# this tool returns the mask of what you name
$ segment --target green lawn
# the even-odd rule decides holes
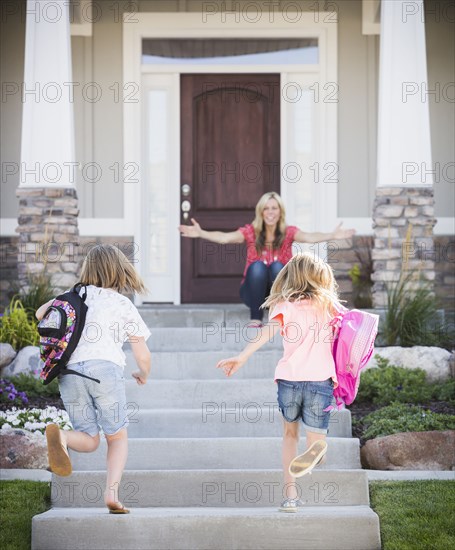
[[[455,547],[455,481],[408,481],[404,482],[370,482],[371,506],[380,517],[381,535],[384,550],[445,550]],[[31,541],[31,518],[35,515],[43,512],[50,507],[50,488],[48,483],[25,481],[0,481],[0,500],[2,512],[0,522],[0,547],[4,550],[29,550]]]
[[[1,508],[0,521],[0,548],[3,550],[30,550],[31,544],[31,520],[34,515],[44,512],[50,508],[50,498],[51,492],[49,483],[43,482],[25,481],[0,481],[0,504]]]
[[[380,519],[381,539],[384,550],[447,550],[455,547],[455,481],[444,481],[430,480],[428,481],[411,481],[395,482],[385,481],[370,482],[370,492],[371,506],[378,515]]]

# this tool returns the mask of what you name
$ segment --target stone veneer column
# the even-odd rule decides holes
[[[373,307],[383,308],[387,303],[386,285],[398,280],[402,271],[411,271],[428,281],[434,281],[434,261],[433,228],[435,224],[434,213],[432,164],[428,96],[424,11],[423,1],[394,0],[381,2],[381,23],[379,79],[377,184],[373,215],[374,245],[372,254],[373,262]],[[411,225],[409,251],[405,240]],[[418,284],[413,282],[409,289]]]
[[[372,252],[373,266],[373,305],[380,308],[387,305],[387,296],[386,285],[398,281],[401,274],[414,273],[416,277],[426,282],[431,289],[435,276],[435,251],[433,239],[433,227],[436,222],[434,215],[433,187],[394,187],[377,187],[373,213],[374,247]],[[408,283],[408,289],[412,290],[421,285],[418,281]],[[409,243],[405,240],[409,236]]]
[[[19,215],[18,219],[19,227],[15,230],[19,233],[18,254],[18,279],[21,286],[27,288],[31,275],[43,273],[52,275],[52,282],[57,290],[64,290],[73,285],[77,276],[78,266],[77,258],[79,239],[77,220],[78,213],[77,194],[74,188],[20,188],[15,192],[19,199]]]
[[[20,182],[17,192],[19,200],[19,214],[17,231],[20,235],[18,250],[18,278],[22,286],[27,286],[29,274],[44,272],[52,274],[52,281],[58,289],[64,289],[73,284],[77,269],[76,256],[78,240],[77,216],[78,212],[74,176],[75,167],[73,102],[67,83],[72,83],[71,44],[69,13],[69,2],[48,2],[44,0],[27,0],[22,124]]]

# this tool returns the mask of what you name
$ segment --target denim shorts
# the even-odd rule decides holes
[[[95,437],[99,432],[99,427],[107,435],[111,435],[128,426],[127,405],[126,400],[124,375],[123,368],[110,361],[96,360],[90,360],[68,365],[69,369],[73,370],[100,380],[100,383],[73,374],[59,375],[58,380],[61,397],[67,411],[74,430],[83,432]]]
[[[323,381],[297,381],[277,380],[278,390],[278,402],[279,408],[284,418],[288,422],[297,422],[301,417],[305,430],[312,432],[323,434],[327,434],[330,417],[330,411],[325,410],[332,404],[333,396],[333,382],[330,378]]]

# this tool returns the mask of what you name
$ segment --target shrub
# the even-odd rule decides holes
[[[34,376],[24,373],[19,374],[8,379],[18,388],[22,391],[26,392],[29,397],[59,397],[60,393],[57,378],[53,380],[47,385],[43,385],[42,379],[36,379]]]
[[[32,432],[38,431],[43,433],[47,424],[52,423],[58,424],[61,429],[68,430],[72,429],[67,412],[64,410],[60,410],[54,407],[48,407],[45,409],[20,409],[14,408],[4,412],[0,411],[0,429],[7,427],[30,430]]]
[[[451,380],[441,383],[427,383],[425,370],[419,369],[411,369],[390,365],[388,360],[376,355],[377,367],[368,369],[362,373],[359,389],[356,401],[377,404],[387,404],[392,402],[423,403],[433,400],[455,402],[455,380]]]
[[[27,394],[23,391],[19,391],[15,386],[10,380],[0,379],[0,403],[8,403],[12,405],[24,405],[28,403]]]
[[[39,335],[37,329],[37,324],[36,320],[30,319],[21,302],[16,298],[11,301],[0,320],[0,341],[4,343],[9,343],[16,351],[28,345],[36,346],[39,341]]]
[[[363,436],[365,440],[403,432],[415,432],[437,430],[451,430],[455,429],[455,415],[434,413],[417,406],[398,403],[392,403],[392,404],[377,410],[364,417],[362,423],[364,427],[364,431]]]
[[[48,273],[42,272],[35,274],[29,274],[28,279],[29,283],[27,288],[21,288],[18,292],[18,298],[22,304],[28,315],[30,320],[35,320],[35,311],[42,305],[55,297],[55,290],[52,284],[52,276]]]
[[[355,263],[348,273],[351,279],[353,287],[353,303],[356,308],[372,308],[372,296],[371,292],[372,284],[371,276],[373,271],[373,266],[371,244],[371,240],[362,238],[357,241],[357,245],[354,252],[359,263]]]
[[[440,307],[432,291],[425,282],[419,281],[420,288],[410,291],[408,283],[415,282],[412,272],[407,275],[402,276],[398,282],[387,285],[387,309],[382,329],[382,336],[386,346],[399,345],[405,347],[411,347],[415,345],[444,347],[449,350],[453,345],[453,332],[447,327],[441,326],[439,312]]]

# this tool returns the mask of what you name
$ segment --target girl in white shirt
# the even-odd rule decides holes
[[[97,245],[88,252],[82,267],[80,282],[86,286],[87,296],[85,303],[88,307],[84,329],[78,344],[68,363],[70,369],[84,375],[84,377],[67,374],[58,377],[61,396],[73,427],[73,431],[63,431],[55,424],[47,425],[46,432],[50,469],[59,476],[69,476],[73,470],[67,448],[80,452],[93,452],[99,445],[100,439],[99,430],[101,426],[107,441],[107,478],[104,499],[110,513],[121,514],[130,512],[119,502],[118,489],[126,462],[128,449],[126,429],[128,422],[124,375],[125,357],[122,347],[126,339],[130,342],[139,370],[132,374],[139,385],[145,384],[151,368],[151,355],[145,342],[151,334],[132,302],[119,292],[145,292],[144,283],[124,254],[112,245]],[[41,319],[53,300],[37,309],[36,318]]]

